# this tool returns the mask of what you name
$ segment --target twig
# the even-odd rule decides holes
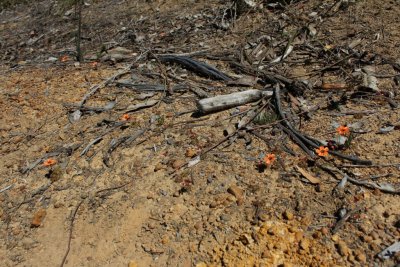
[[[73,214],[71,219],[70,226],[68,242],[67,249],[65,254],[63,258],[60,266],[63,267],[64,265],[70,250],[72,237],[73,228],[76,215],[78,211],[78,210],[82,204],[84,200],[81,200],[76,207]]]
[[[92,146],[103,139],[104,136],[109,133],[121,126],[127,123],[127,121],[123,121],[125,122],[117,122],[112,128],[108,129],[103,133],[99,136],[90,142],[89,143],[82,151],[80,155],[81,156],[85,155],[89,150],[91,146]]]
[[[102,189],[96,192],[95,195],[98,196],[99,196],[99,194],[103,192],[108,191],[119,189],[124,187],[133,182],[134,181],[130,181],[130,182],[125,183],[121,185],[116,186],[109,188]]]
[[[304,143],[304,142],[308,144],[309,145],[314,144],[308,140],[302,135],[295,131],[294,128],[289,122],[286,117],[283,113],[281,105],[280,96],[280,90],[279,86],[276,86],[274,92],[275,100],[275,104],[278,114],[278,115],[282,120],[280,123],[283,130],[292,137],[293,140],[308,154],[311,158],[315,158],[315,156],[314,152],[310,151]]]
[[[0,190],[0,193],[4,192],[8,190],[14,186],[14,184],[10,184],[12,185],[7,186],[4,188]]]
[[[140,136],[146,132],[148,128],[144,129],[142,129],[135,132],[134,134],[123,136],[117,139],[113,139],[109,148],[103,158],[103,161],[106,166],[109,167],[109,159],[111,155],[111,154],[116,148],[124,143],[129,143],[135,140]]]
[[[315,159],[315,153],[309,149],[308,148],[302,141],[294,132],[287,128],[282,125],[280,125],[281,129],[289,135],[312,159]]]
[[[390,167],[400,167],[400,163],[392,163],[390,164],[380,164],[364,165],[342,165],[343,168],[373,168]]]
[[[203,50],[197,51],[185,53],[179,53],[175,54],[171,53],[159,54],[154,55],[156,56],[181,56],[179,57],[186,56],[184,57],[197,56],[202,55],[211,50],[212,49],[205,49]]]
[[[350,177],[344,173],[344,172],[337,168],[327,165],[322,165],[318,164],[318,168],[319,167],[324,170],[332,173],[336,172],[343,176],[347,176],[347,180],[355,185],[364,186],[368,188],[381,190],[383,192],[394,194],[400,194],[400,190],[398,190],[379,185],[375,183],[366,181],[361,181],[354,178]]]
[[[23,201],[18,204],[17,206],[13,207],[13,211],[17,210],[24,204],[26,204],[32,201],[36,195],[43,194],[52,184],[50,181],[49,183],[42,186],[37,189],[31,193],[30,197],[27,200],[25,196]]]
[[[129,71],[132,67],[134,63],[131,63],[121,71],[114,75],[110,77],[106,80],[101,83],[91,87],[89,92],[85,94],[80,103],[79,104],[80,109],[85,104],[89,97],[96,93],[98,90],[106,86],[114,81],[114,80],[127,73],[129,73]]]

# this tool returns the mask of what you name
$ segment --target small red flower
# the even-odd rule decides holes
[[[316,151],[318,155],[319,156],[324,157],[328,156],[329,148],[327,147],[321,146],[317,149],[316,150]]]
[[[48,159],[43,162],[43,166],[48,167],[56,164],[58,162],[54,159],[50,158]]]
[[[69,60],[69,57],[66,55],[65,55],[61,57],[60,60],[61,62],[65,62]]]
[[[269,166],[273,164],[276,159],[276,158],[275,154],[267,154],[264,158],[265,164]]]
[[[335,130],[337,131],[339,135],[344,136],[346,136],[350,134],[350,130],[349,127],[345,126],[340,126]]]
[[[121,116],[121,120],[123,121],[127,121],[131,119],[131,118],[129,114],[124,114]]]

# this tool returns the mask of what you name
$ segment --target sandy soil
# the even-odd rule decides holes
[[[230,5],[224,1],[157,1],[92,1],[84,10],[84,42],[86,62],[79,64],[73,61],[73,18],[62,14],[70,9],[44,1],[3,11],[0,15],[0,44],[3,51],[0,79],[0,156],[0,260],[3,266],[59,266],[67,253],[65,266],[392,266],[400,263],[399,252],[384,260],[376,255],[400,239],[399,194],[347,182],[343,189],[336,187],[343,177],[324,171],[321,166],[336,166],[358,181],[371,182],[400,191],[400,114],[395,104],[399,102],[399,70],[394,67],[400,58],[399,6],[393,1],[356,1],[348,5],[332,6],[336,1],[296,1],[279,9],[271,9],[267,3],[243,14],[226,28],[221,24],[223,13]],[[343,153],[372,161],[373,167],[344,167],[352,163],[332,156],[311,159],[279,128],[270,108],[266,112],[267,118],[258,132],[266,139],[260,139],[248,131],[221,144],[207,153],[202,152],[224,140],[224,130],[235,125],[241,118],[233,113],[253,108],[252,104],[200,117],[192,116],[196,105],[197,95],[188,89],[165,97],[165,92],[157,92],[151,95],[110,84],[97,91],[85,104],[90,107],[102,107],[111,101],[116,101],[115,108],[102,112],[84,113],[79,121],[70,123],[71,104],[77,104],[87,92],[136,60],[131,70],[120,78],[155,84],[164,84],[163,73],[167,73],[170,86],[189,82],[212,96],[250,89],[202,77],[175,65],[158,64],[148,53],[180,53],[207,50],[195,59],[211,64],[235,78],[243,76],[229,64],[228,58],[238,59],[261,43],[269,49],[263,61],[268,62],[285,51],[288,41],[300,28],[312,25],[317,35],[301,34],[293,40],[294,50],[283,63],[268,65],[265,69],[285,76],[308,81],[308,87],[301,95],[285,96],[285,109],[297,112],[301,101],[316,109],[296,124],[302,132],[321,140],[328,140],[337,137],[333,123],[353,125],[354,139]],[[367,65],[375,68],[380,94],[354,95],[362,82],[354,73]],[[122,63],[94,59],[103,50],[120,45],[133,52]],[[149,100],[160,100],[156,105],[130,113],[130,120],[115,128],[129,105],[142,103]],[[110,153],[112,142],[124,136],[130,136],[142,131],[133,142],[123,143]],[[278,157],[272,166],[261,170],[258,163],[270,152]],[[320,86],[327,80],[346,84],[346,88],[323,90]],[[352,215],[335,231],[341,210]],[[320,181],[316,185],[300,174],[297,166]],[[180,167],[201,153],[201,162],[191,167]],[[356,41],[358,56],[348,56],[348,45]],[[83,148],[100,136],[104,137],[81,156]],[[41,163],[52,157],[58,162],[49,168]],[[252,87],[260,89],[269,85],[262,81]],[[380,128],[394,126],[388,133],[379,133]],[[58,60],[63,55],[70,55],[65,63]],[[36,161],[37,165],[27,171],[23,169]],[[109,153],[110,158],[107,165],[103,159]],[[55,56],[56,62],[45,62]],[[332,102],[340,106],[331,109]]]

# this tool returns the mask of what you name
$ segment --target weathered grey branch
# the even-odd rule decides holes
[[[197,102],[198,111],[202,113],[207,113],[219,111],[246,104],[252,102],[256,101],[264,97],[273,95],[273,91],[264,91],[252,89],[246,91],[234,93],[226,95],[223,95],[207,98],[202,99]]]

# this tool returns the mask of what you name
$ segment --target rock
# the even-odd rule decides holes
[[[365,242],[369,243],[373,241],[373,238],[370,236],[364,235],[363,237],[362,235],[362,240]]]
[[[231,194],[236,197],[237,203],[239,205],[241,205],[243,203],[244,199],[244,194],[243,190],[239,187],[235,185],[233,185],[229,187],[227,191]]]
[[[170,241],[168,237],[169,236],[164,235],[161,240],[161,243],[164,245],[168,244]]]
[[[212,201],[209,205],[210,208],[216,208],[218,205],[219,204],[215,201]]]
[[[322,227],[321,229],[321,233],[324,235],[328,235],[329,233],[329,229],[326,227]]]
[[[301,231],[299,231],[295,233],[295,240],[299,242],[300,241],[303,239],[304,233]]]
[[[308,239],[303,239],[299,242],[301,243],[299,244],[301,249],[307,251],[309,250],[309,243]]]
[[[222,214],[220,217],[221,221],[226,222],[230,221],[231,220],[230,216],[226,214]]]
[[[185,156],[188,157],[192,158],[193,157],[197,155],[197,153],[196,149],[192,148],[188,148],[186,151]]]
[[[195,266],[198,267],[207,267],[207,264],[203,262],[199,262],[198,264],[197,262]]]
[[[197,230],[202,229],[203,225],[204,224],[200,221],[198,221],[194,226],[195,229]]]
[[[362,263],[366,263],[367,262],[367,258],[364,252],[360,250],[356,250],[358,251],[355,251],[355,254],[354,252],[356,260]]]
[[[332,235],[331,239],[333,240],[331,241],[338,242],[339,240],[339,236],[337,234],[333,234],[335,235]]]
[[[376,232],[372,232],[370,236],[374,239],[372,240],[378,240],[380,237],[378,233]]]
[[[156,172],[163,169],[164,167],[162,163],[160,162],[158,163],[154,166],[154,172]]]
[[[292,220],[294,217],[293,213],[289,212],[291,211],[286,210],[283,214],[284,219],[288,220]]]
[[[31,222],[31,226],[32,228],[37,227],[39,227],[42,223],[43,220],[46,215],[46,210],[44,209],[39,209],[34,215],[32,220]]]
[[[275,226],[270,227],[267,232],[268,234],[273,235],[277,235],[278,233],[278,227],[274,225]]]
[[[186,163],[185,162],[185,161],[180,159],[176,159],[178,160],[173,161],[172,166],[174,169],[178,169],[179,168]]]
[[[248,245],[253,243],[254,241],[251,236],[247,234],[242,234],[244,235],[240,236],[240,240],[244,245]]]
[[[138,263],[137,265],[136,261],[130,261],[128,265],[128,267],[138,267]]]
[[[268,220],[269,218],[269,217],[266,213],[262,213],[258,216],[260,220],[264,222]]]
[[[312,236],[314,239],[318,239],[322,237],[322,235],[321,231],[315,231],[312,235]]]
[[[269,249],[267,248],[265,248],[265,249],[262,253],[261,257],[264,258],[270,258],[272,255]]]
[[[344,241],[339,241],[337,244],[338,253],[342,256],[348,256],[350,254],[350,250],[347,245]]]

